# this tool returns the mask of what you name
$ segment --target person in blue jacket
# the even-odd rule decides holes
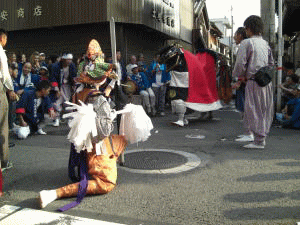
[[[156,112],[155,105],[155,95],[152,89],[151,88],[150,82],[149,82],[147,77],[143,72],[139,72],[139,70],[138,65],[134,64],[132,67],[132,74],[130,75],[130,79],[134,81],[137,86],[137,93],[138,93],[142,96],[143,100],[143,104],[146,108],[147,113],[153,115],[151,116],[155,116]]]
[[[26,62],[28,63],[25,63],[22,70],[20,71],[19,72],[17,78],[15,79],[15,83],[14,90],[20,97],[24,92],[25,91],[30,90],[34,90],[36,86],[40,79],[38,75],[36,74],[32,74],[31,71],[32,67],[30,62]]]
[[[287,128],[300,129],[300,98],[294,98],[296,99],[289,100],[284,110],[283,109],[283,113],[276,113],[276,117],[277,119],[281,124],[283,128]]]
[[[59,62],[52,64],[50,78],[49,78],[52,83],[53,88],[54,87],[58,87],[59,91],[59,95],[57,100],[55,104],[56,108],[56,109],[60,114],[63,110],[63,106],[64,102],[72,100],[71,99],[72,94],[73,96],[74,79],[77,75],[77,71],[76,66],[72,61],[73,57],[73,55],[69,53],[70,54],[64,54]],[[59,116],[55,122],[55,126],[59,126]]]
[[[42,130],[42,123],[45,119],[44,115],[48,113],[50,118],[55,119],[56,114],[52,106],[50,98],[48,97],[51,87],[49,81],[43,80],[37,84],[36,90],[29,90],[25,91],[21,98],[18,102],[16,108],[16,113],[19,120],[19,125],[23,127],[29,126],[31,135],[36,132],[39,134],[43,135],[47,134]]]
[[[159,55],[156,55],[154,59],[150,65],[148,69],[148,74],[149,80],[153,90],[156,97],[156,109],[160,116],[164,116],[165,114],[164,109],[165,111],[165,100],[166,94],[167,84],[170,80],[170,75],[166,70],[166,65],[164,64],[160,64],[159,61]]]

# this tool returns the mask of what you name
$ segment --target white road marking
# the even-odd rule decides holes
[[[189,138],[201,139],[205,139],[205,136],[204,135],[200,135],[190,134],[191,135],[187,135],[184,137]]]
[[[87,224],[92,225],[123,225],[118,223],[114,223],[91,219],[67,215],[60,213],[56,213],[39,210],[37,210],[26,208],[22,208],[15,206],[5,205],[0,208],[0,225],[29,225],[54,224],[58,224],[65,225],[63,224],[74,225],[83,225]]]

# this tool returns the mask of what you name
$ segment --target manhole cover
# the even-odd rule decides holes
[[[199,166],[201,162],[200,158],[196,155],[187,152],[163,149],[136,149],[134,150],[127,150],[125,153],[125,161],[124,166],[118,167],[123,169],[134,173],[157,174],[179,173],[193,169]]]
[[[140,151],[142,152],[137,152],[126,154],[126,160],[124,165],[129,168],[138,169],[152,170],[153,169],[166,169],[175,167],[183,164],[187,162],[187,160],[184,156],[177,154],[168,152],[150,151]]]

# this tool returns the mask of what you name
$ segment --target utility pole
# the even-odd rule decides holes
[[[268,42],[272,49],[274,54],[275,42],[275,0],[261,0],[261,17],[264,22],[264,26],[263,37]]]
[[[230,61],[231,67],[231,71],[233,71],[233,58],[234,54],[233,47],[233,24],[234,26],[233,21],[233,8],[231,4],[231,36],[230,41],[231,39],[230,44],[231,52],[230,57],[231,57]]]
[[[282,65],[283,47],[283,42],[282,23],[282,0],[278,0],[278,14],[279,18],[278,19],[278,63],[277,68],[278,66],[277,86],[281,84],[282,82]],[[277,91],[277,112],[280,112],[281,110],[281,90],[278,86]]]

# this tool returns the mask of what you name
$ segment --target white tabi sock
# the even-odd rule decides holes
[[[43,208],[44,208],[50,203],[57,199],[57,197],[56,190],[44,190],[39,193],[40,207]]]

